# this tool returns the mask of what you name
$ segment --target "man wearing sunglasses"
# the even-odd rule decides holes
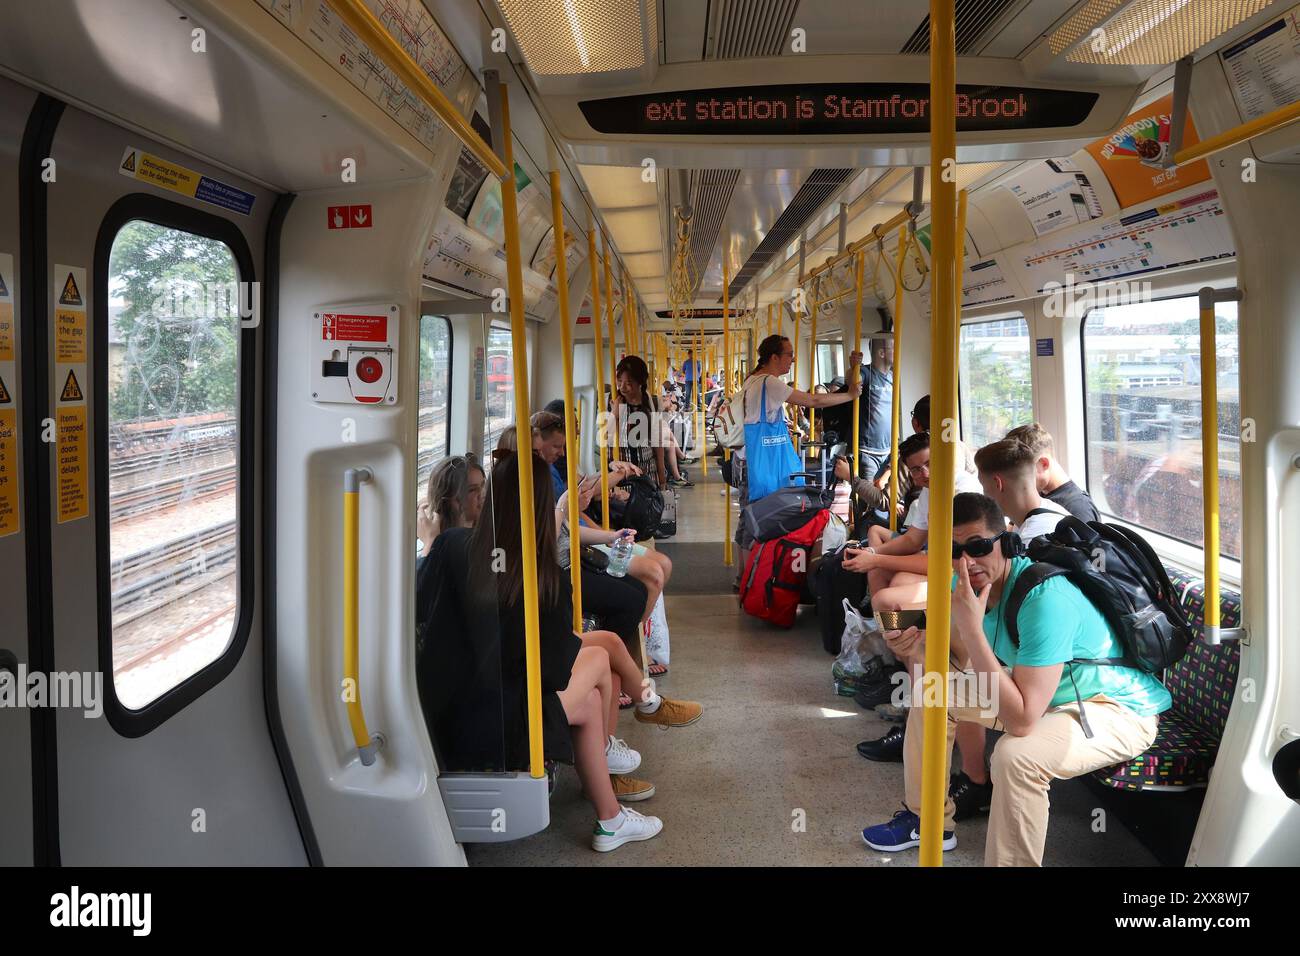
[[[952,550],[955,575],[951,619],[951,659],[968,678],[954,686],[987,688],[987,700],[965,700],[951,692],[946,751],[950,761],[956,720],[967,720],[1005,731],[992,757],[993,796],[985,853],[985,865],[1040,865],[1047,831],[1050,782],[1055,779],[1071,778],[1129,759],[1148,750],[1156,735],[1156,715],[1171,706],[1170,695],[1156,677],[1133,668],[1084,662],[1122,656],[1123,648],[1099,610],[1064,576],[1051,577],[1028,592],[1017,616],[1019,643],[1011,641],[1003,615],[1002,598],[1032,561],[1023,556],[1019,536],[1005,528],[1005,516],[996,502],[983,494],[965,494],[954,497]],[[924,707],[912,707],[905,742],[905,805],[890,822],[864,829],[863,840],[874,849],[892,852],[919,845]],[[918,670],[923,667],[925,632],[911,628],[884,634],[889,646]],[[947,799],[942,847],[955,848],[954,802]]]

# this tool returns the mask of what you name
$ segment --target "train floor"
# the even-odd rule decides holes
[[[831,657],[822,649],[814,607],[802,607],[794,629],[781,630],[742,614],[730,589],[730,575],[723,571],[724,506],[718,479],[702,482],[694,466],[695,487],[678,491],[678,533],[663,550],[682,554],[681,564],[699,564],[704,547],[717,549],[713,574],[693,573],[677,588],[678,566],[668,588],[667,609],[671,635],[670,672],[657,682],[664,695],[701,702],[704,717],[691,727],[668,730],[638,723],[624,711],[617,731],[644,759],[635,775],[656,785],[656,796],[630,806],[665,821],[659,837],[600,855],[590,849],[593,814],[572,768],[563,766],[551,804],[551,823],[546,831],[517,842],[465,846],[470,865],[769,865],[916,866],[917,850],[886,854],[868,849],[859,837],[863,826],[885,821],[901,806],[903,765],[866,762],[855,751],[857,741],[882,736],[891,726],[832,690]],[[1080,780],[1054,784],[1045,866],[1158,865],[1156,860]],[[982,865],[986,817],[957,824],[958,847],[945,854],[945,865]],[[732,504],[732,528],[739,512]]]

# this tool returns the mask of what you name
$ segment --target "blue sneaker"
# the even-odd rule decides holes
[[[894,814],[890,822],[866,828],[862,832],[862,837],[866,845],[876,850],[887,852],[896,852],[919,846],[921,841],[920,836],[920,820],[916,814],[905,808]],[[945,831],[943,835],[942,849],[946,851],[956,848],[955,831]]]

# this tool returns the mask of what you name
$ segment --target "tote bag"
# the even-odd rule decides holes
[[[748,486],[748,502],[753,502],[780,488],[804,483],[802,478],[790,479],[791,475],[804,469],[794,449],[784,419],[773,423],[766,421],[766,376],[761,387],[758,423],[744,425],[745,440],[746,475]]]

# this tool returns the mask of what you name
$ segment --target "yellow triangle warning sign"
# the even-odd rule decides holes
[[[0,378],[0,404],[9,404],[12,402],[12,398],[2,378]]]
[[[69,272],[59,299],[59,304],[80,306],[85,304],[84,303],[74,278],[73,274]]]
[[[121,165],[121,170],[132,173],[136,171],[136,151],[131,150]]]
[[[60,401],[81,401],[85,399],[77,381],[73,370],[69,370],[67,378],[60,397]]]
[[[8,297],[9,293],[2,274],[0,274],[0,297]]]

